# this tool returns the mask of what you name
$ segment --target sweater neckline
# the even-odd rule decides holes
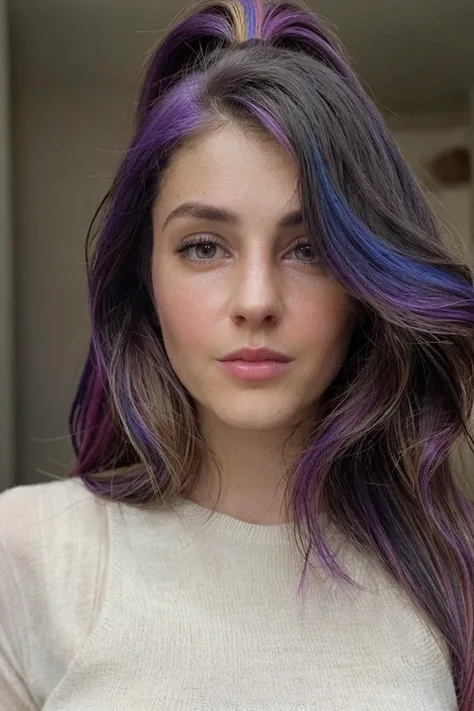
[[[176,511],[185,515],[187,519],[209,531],[219,532],[229,535],[235,539],[266,543],[281,543],[285,538],[289,538],[295,529],[294,522],[271,524],[252,523],[221,512],[216,511],[178,495],[175,500],[173,505]]]

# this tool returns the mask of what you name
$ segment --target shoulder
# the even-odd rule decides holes
[[[43,483],[13,487],[0,493],[0,536],[3,541],[5,535],[9,538],[11,534],[15,537],[38,532],[38,526],[45,531],[65,521],[69,516],[93,519],[100,515],[98,503],[104,505],[90,492],[86,488],[80,479],[69,479],[55,480]]]
[[[109,558],[108,504],[88,491],[79,479],[66,479],[39,484],[11,488],[0,494],[0,568],[2,572],[2,584],[0,588],[0,638],[11,656],[20,661],[25,674],[30,674],[37,679],[57,680],[81,643],[90,632],[100,610]]]
[[[0,493],[0,542],[9,554],[14,565],[33,563],[35,558],[42,563],[43,569],[48,560],[54,557],[55,568],[68,565],[73,557],[82,551],[86,554],[88,549],[92,554],[106,532],[106,502],[100,500],[85,488],[79,479],[66,479],[46,483],[15,487]]]
[[[0,492],[0,525],[2,534],[10,529],[17,532],[24,531],[36,525],[43,525],[47,526],[49,521],[54,525],[53,518],[57,517],[61,519],[68,514],[84,516],[91,518],[96,518],[108,503],[97,497],[88,490],[79,478],[67,478],[36,484],[17,486]]]
[[[35,588],[37,593],[59,595],[69,589],[72,581],[79,583],[83,575],[88,575],[98,567],[98,557],[103,559],[108,543],[107,503],[101,500],[88,491],[79,479],[66,479],[46,483],[15,487],[0,493],[0,548],[4,561],[11,571],[11,575],[24,590]]]

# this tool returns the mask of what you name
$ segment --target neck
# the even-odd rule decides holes
[[[214,453],[214,460],[210,459],[204,463],[198,484],[189,499],[195,502],[242,520],[254,523],[271,524],[288,522],[288,515],[285,511],[284,497],[288,471],[301,450],[302,442],[301,432],[289,439],[289,430],[250,430],[236,429],[220,421],[211,421],[206,417],[201,419],[201,430],[210,450]]]

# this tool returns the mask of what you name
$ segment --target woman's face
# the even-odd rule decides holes
[[[342,287],[319,268],[298,215],[300,203],[297,191],[298,168],[291,157],[275,142],[229,123],[223,129],[212,131],[179,150],[171,161],[153,208],[154,247],[152,265],[153,292],[167,354],[177,376],[196,402],[200,419],[217,420],[237,428],[262,430],[291,427],[314,413],[319,398],[334,379],[346,355],[355,319],[353,309]],[[247,346],[273,349],[292,359],[283,366],[266,365],[266,374],[245,375],[245,369],[256,367],[242,364],[238,374],[221,361],[227,354]]]

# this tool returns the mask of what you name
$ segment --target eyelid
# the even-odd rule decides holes
[[[304,236],[300,236],[293,241],[288,248],[285,253],[291,252],[295,249],[300,246],[307,245],[314,247],[308,237]]]
[[[195,233],[185,237],[181,240],[179,242],[177,246],[179,248],[186,246],[192,246],[196,244],[209,243],[213,243],[218,244],[224,248],[223,241],[219,236],[211,233]]]
[[[199,232],[188,235],[179,241],[179,245],[189,244],[193,244],[198,241],[201,242],[209,241],[216,242],[222,244],[224,241],[220,236],[214,233]],[[289,243],[292,247],[297,246],[304,243],[310,243],[309,238],[303,234],[299,236]]]

